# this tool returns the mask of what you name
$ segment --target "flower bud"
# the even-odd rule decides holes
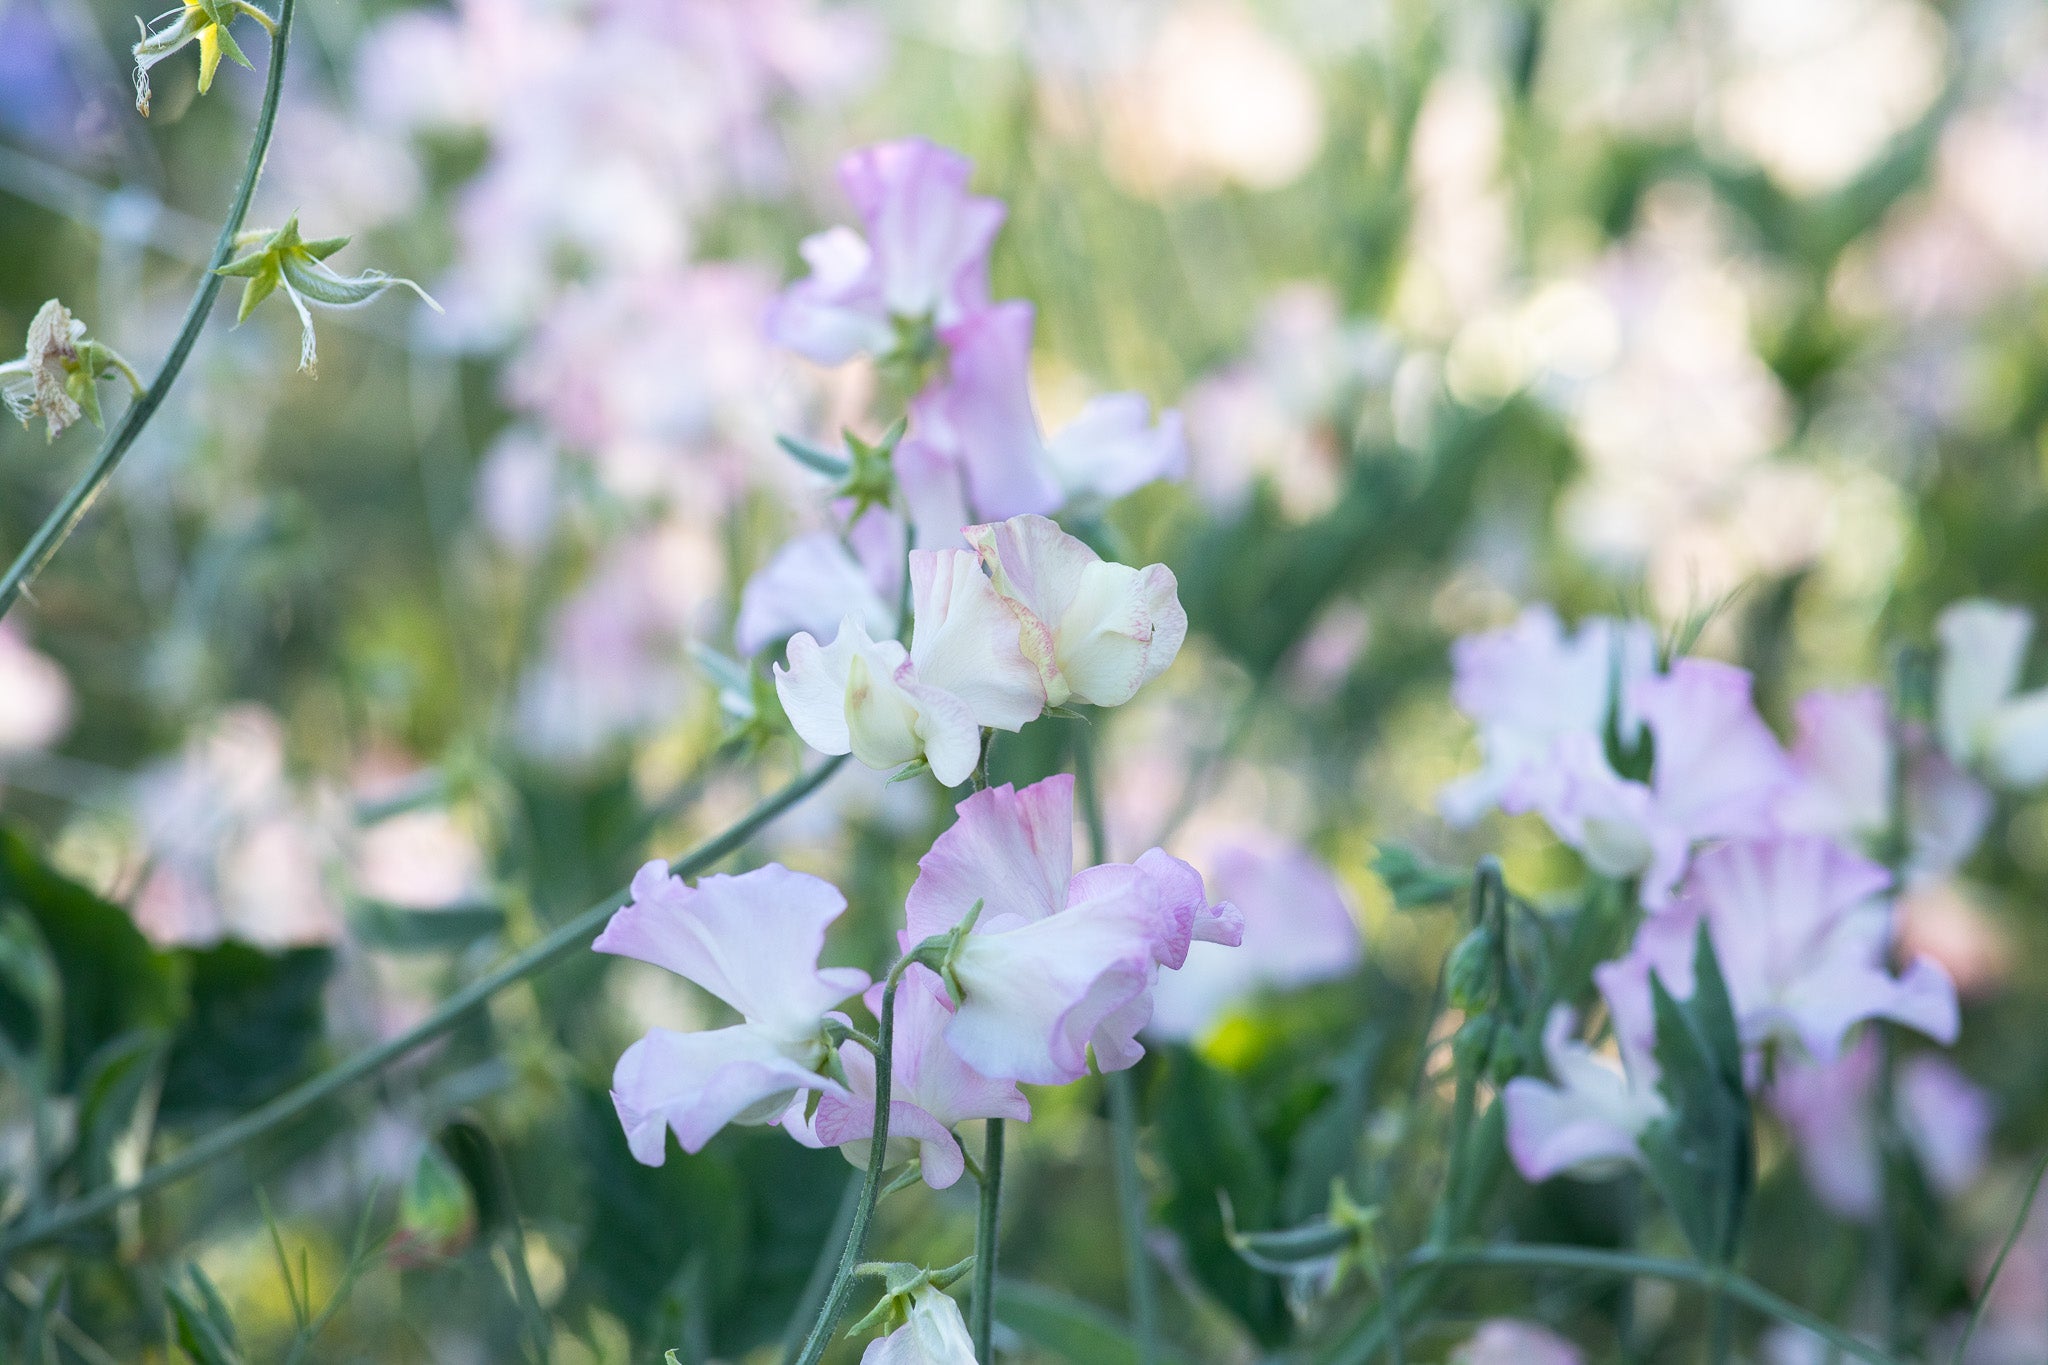
[[[394,1263],[403,1268],[422,1266],[457,1255],[472,1241],[478,1226],[478,1214],[473,1194],[458,1170],[435,1144],[426,1145],[399,1202],[398,1228],[389,1248]]]
[[[1497,986],[1494,973],[1496,943],[1492,929],[1482,926],[1473,930],[1452,949],[1445,966],[1446,997],[1453,1006],[1468,1013],[1483,1010],[1490,1004]]]

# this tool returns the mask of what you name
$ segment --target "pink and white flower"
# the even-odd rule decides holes
[[[822,880],[772,864],[741,875],[705,877],[692,889],[656,860],[635,874],[629,902],[615,914],[593,945],[594,950],[640,959],[690,980],[740,1013],[742,1023],[694,1034],[654,1028],[625,1051],[615,1069],[612,1096],[634,1157],[647,1165],[663,1164],[667,1132],[673,1130],[686,1153],[699,1151],[724,1125],[773,1123],[802,1104],[806,1092],[839,1093],[841,1088],[821,1072],[828,1051],[823,1024],[829,1011],[870,984],[862,970],[817,966],[828,926],[847,908],[842,894]]]
[[[964,1171],[964,1155],[953,1130],[966,1119],[1030,1119],[1030,1104],[1012,1080],[994,1080],[977,1071],[952,1050],[944,1035],[956,1013],[935,973],[915,964],[907,970],[898,987],[891,1044],[892,1078],[887,1162],[891,1166],[916,1154],[925,1183],[936,1190],[951,1187]],[[849,1093],[828,1095],[819,1102],[809,1133],[821,1146],[838,1146],[853,1164],[864,1168],[871,1158],[875,1104],[875,1065],[873,1056],[859,1042],[847,1042],[839,1051]],[[880,985],[869,990],[869,1008],[880,1015]]]
[[[1187,618],[1177,598],[1177,583],[1171,570],[1159,563],[1140,569],[1103,561],[1093,550],[1046,518],[1030,514],[964,531],[988,570],[994,587],[1021,626],[1021,650],[1038,672],[1048,706],[1060,706],[1071,700],[1103,706],[1121,705],[1171,664],[1186,637]]]
[[[1000,201],[968,194],[972,163],[958,153],[917,138],[879,144],[850,153],[838,167],[841,183],[864,223],[866,236],[843,225],[809,237],[801,245],[810,276],[787,289],[770,312],[768,330],[774,341],[824,365],[839,364],[860,353],[885,354],[896,346],[898,324],[925,322],[944,329],[986,305],[988,253],[1007,211]]]
[[[905,948],[954,928],[979,901],[982,909],[949,968],[960,993],[945,1037],[961,1058],[985,1075],[1041,1084],[1064,1084],[1086,1073],[1090,1051],[1103,1072],[1130,1067],[1144,1054],[1135,1037],[1151,1016],[1151,990],[1160,967],[1179,967],[1197,939],[1235,943],[1243,923],[1233,906],[1208,904],[1199,873],[1160,850],[1151,850],[1134,864],[1106,864],[1072,872],[1073,778],[1061,774],[1018,791],[1007,785],[977,793],[959,806],[959,819],[926,853],[906,904]]]
[[[924,759],[942,785],[964,782],[977,763],[983,727],[1016,731],[1043,712],[1046,698],[1036,671],[1020,651],[1018,623],[969,553],[961,550],[918,550],[909,555],[914,623],[910,649],[890,640],[874,641],[860,617],[848,615],[830,646],[820,646],[808,632],[795,635],[788,645],[788,666],[774,669],[778,694],[796,732],[812,747],[826,754],[850,754],[878,770]]]

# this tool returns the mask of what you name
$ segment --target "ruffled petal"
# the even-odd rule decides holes
[[[685,1034],[657,1028],[629,1047],[616,1064],[611,1094],[633,1156],[647,1166],[663,1164],[666,1132],[673,1129],[684,1152],[695,1154],[727,1123],[764,1124],[779,1117],[799,1090],[837,1091],[836,1084],[789,1057],[767,1033],[753,1025],[743,1024],[712,1031]]]
[[[1008,784],[976,793],[957,806],[957,820],[918,862],[919,874],[906,900],[906,948],[955,925],[978,899],[985,904],[978,924],[984,928],[1040,920],[1065,906],[1068,883],[1073,874],[1073,777],[1061,773],[1019,790]]]

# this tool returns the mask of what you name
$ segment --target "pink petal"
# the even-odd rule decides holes
[[[799,633],[815,636],[827,635],[849,616],[860,620],[871,637],[886,638],[895,631],[895,603],[883,596],[863,566],[848,551],[838,536],[822,531],[796,537],[781,548],[743,587],[735,630],[735,642],[741,654],[751,656],[772,643]]]
[[[1094,397],[1046,446],[1046,455],[1067,496],[1113,501],[1154,480],[1184,478],[1188,459],[1182,420],[1178,411],[1163,412],[1156,427],[1150,423],[1148,400],[1133,392]]]
[[[977,899],[985,903],[978,925],[984,926],[1035,921],[1054,914],[1066,904],[1067,884],[1073,873],[1073,778],[1063,773],[1018,790],[1008,784],[976,793],[957,807],[958,819],[918,862],[919,874],[906,900],[906,949],[957,924]]]
[[[1005,932],[970,934],[954,969],[965,995],[945,1036],[959,1055],[984,1075],[1039,1084],[1064,1084],[1086,1073],[1088,1048],[1099,1031],[1110,1026],[1102,1042],[1114,1055],[1100,1059],[1106,1069],[1129,1063],[1133,1036],[1150,1012],[1149,989],[1157,969],[1153,958],[1155,923],[1146,906],[1116,900],[1058,914]]]
[[[964,318],[941,331],[949,358],[947,382],[924,393],[912,407],[912,428],[950,452],[962,468],[972,508],[985,517],[1000,518],[1026,513],[1050,513],[1062,503],[1063,495],[1048,464],[1029,389],[1029,361],[1034,314],[1030,304],[1010,300]]]

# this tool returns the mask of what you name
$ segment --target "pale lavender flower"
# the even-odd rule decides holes
[[[690,889],[659,860],[646,864],[633,879],[630,899],[593,943],[594,950],[640,959],[692,981],[740,1013],[741,1024],[692,1034],[654,1028],[619,1057],[611,1093],[633,1155],[647,1165],[663,1164],[668,1130],[693,1154],[727,1125],[776,1122],[809,1092],[838,1093],[841,1087],[821,1073],[828,1051],[824,1024],[829,1011],[870,984],[866,972],[817,966],[828,927],[847,908],[843,896],[827,882],[772,864],[738,876],[710,875]]]
[[[1601,1179],[1641,1163],[1639,1139],[1646,1128],[1669,1112],[1657,1089],[1658,1071],[1647,1050],[1632,1048],[1618,1027],[1619,1058],[1606,1057],[1572,1036],[1577,1020],[1569,1006],[1556,1005],[1547,1018],[1542,1040],[1551,1080],[1519,1075],[1506,1083],[1502,1095],[1506,1118],[1506,1144],[1512,1160],[1526,1180],[1541,1181],[1563,1173],[1581,1179]]]
[[[870,1343],[861,1356],[861,1365],[975,1365],[974,1346],[956,1302],[942,1291],[925,1284],[916,1291],[903,1324],[883,1338]]]
[[[887,509],[872,506],[842,536],[829,531],[810,532],[791,539],[743,587],[735,629],[735,643],[741,654],[750,656],[776,642],[801,632],[822,637],[848,616],[859,618],[871,638],[884,639],[897,632],[897,602],[904,570],[905,540],[901,520]]]
[[[965,157],[920,138],[878,144],[849,154],[839,165],[840,182],[864,222],[866,236],[842,225],[806,239],[801,248],[811,275],[786,290],[769,315],[768,332],[776,342],[823,364],[838,364],[864,352],[879,355],[894,350],[901,326],[951,327],[987,304],[988,251],[1007,213],[1002,202],[967,193],[973,165]]]

